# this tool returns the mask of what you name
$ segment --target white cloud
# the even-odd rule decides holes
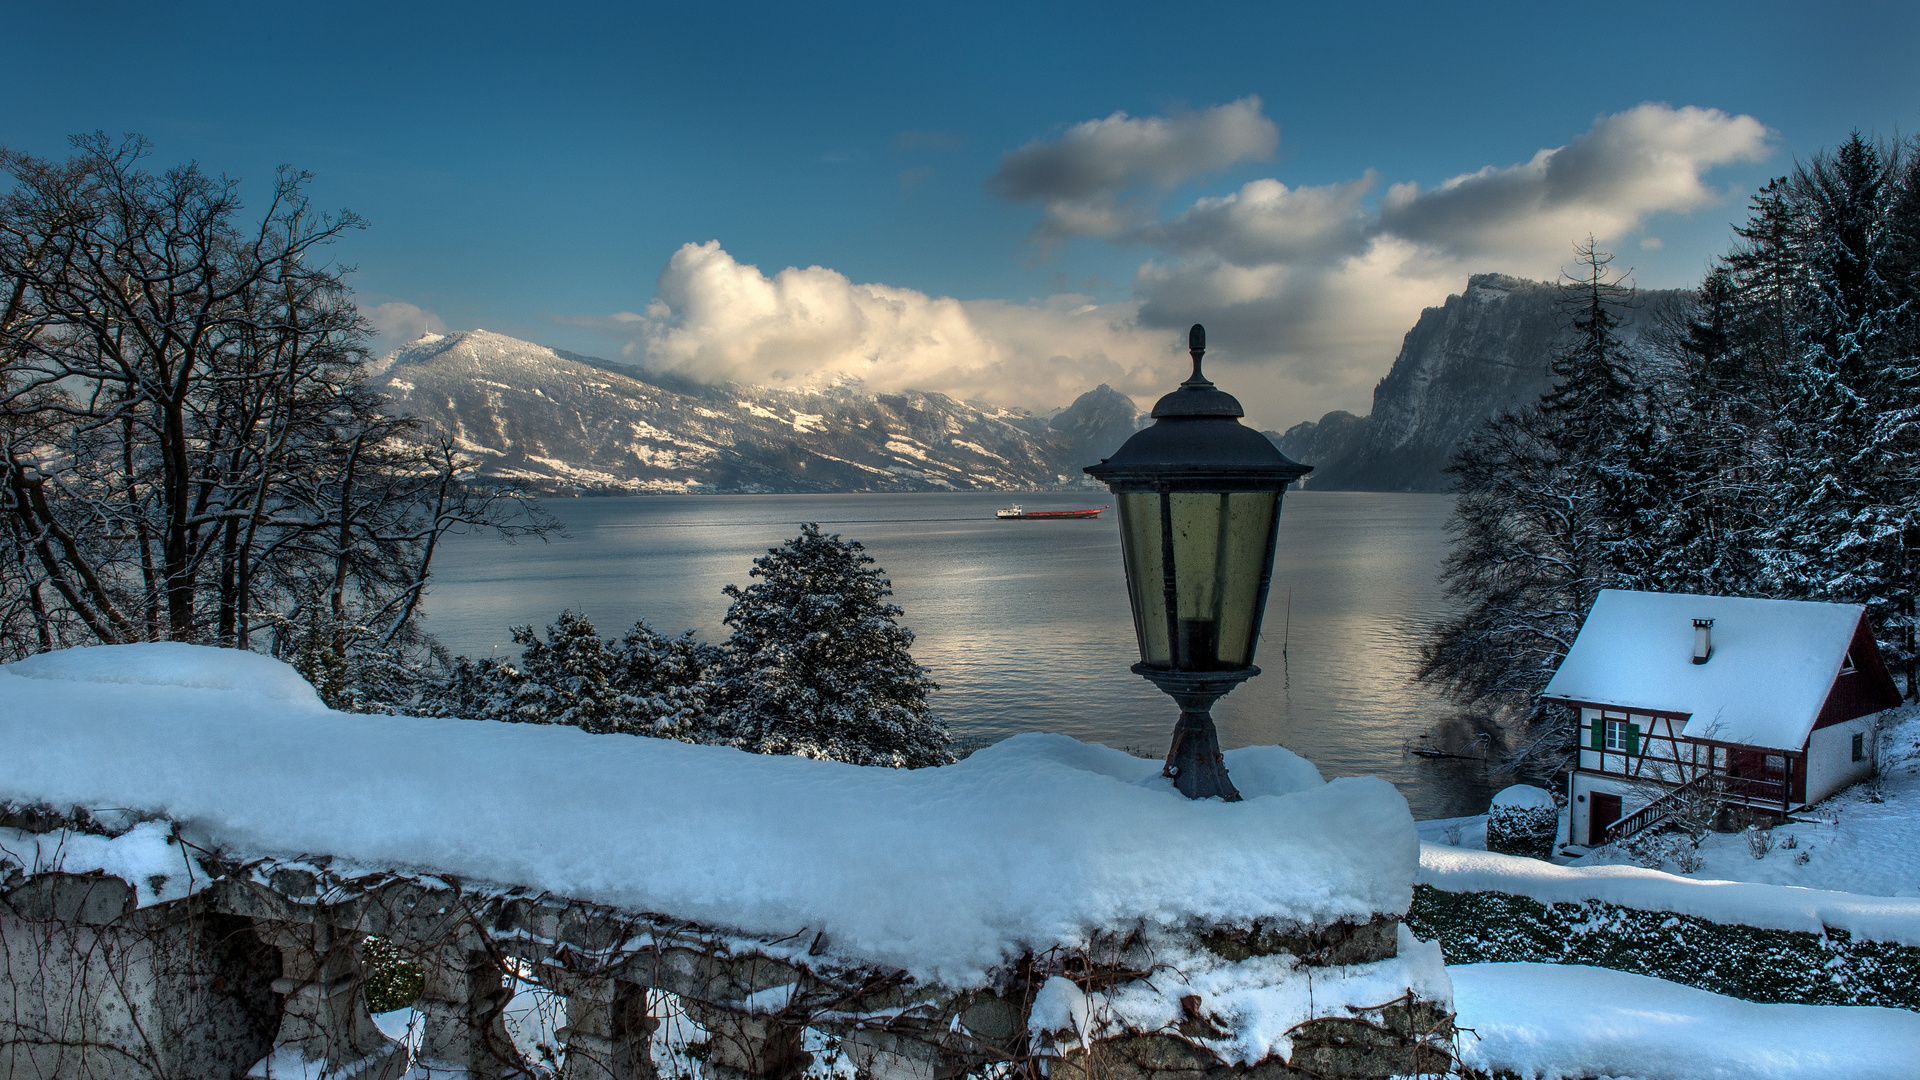
[[[1122,193],[1143,188],[1164,192],[1184,182],[1240,162],[1271,158],[1278,144],[1278,128],[1261,113],[1261,99],[1253,95],[1212,109],[1163,117],[1129,117],[1124,111],[1075,125],[1053,142],[1037,140],[1006,154],[987,186],[1009,202],[1039,201],[1046,215],[1035,236],[1046,243],[1074,236],[1110,236],[1151,217],[1151,207],[1121,202]]]
[[[1703,182],[1703,174],[1719,165],[1762,160],[1768,153],[1766,128],[1751,116],[1731,116],[1718,110],[1648,103],[1598,120],[1591,129],[1565,146],[1540,150],[1526,163],[1458,176],[1427,192],[1410,183],[1393,185],[1382,203],[1379,224],[1383,231],[1460,255],[1529,260],[1532,264],[1564,258],[1567,241],[1591,233],[1604,244],[1636,229],[1655,213],[1686,213],[1715,202],[1718,195]]]
[[[379,356],[430,333],[445,333],[448,327],[438,315],[411,303],[395,301],[383,303],[362,311],[376,330],[374,353]]]
[[[716,242],[682,245],[659,275],[656,298],[644,312],[569,321],[598,327],[627,338],[626,355],[703,380],[802,385],[853,375],[877,391],[919,389],[1011,406],[1062,405],[1102,381],[1139,396],[1157,392],[1179,369],[1177,344],[1169,335],[1137,328],[1131,304],[1096,306],[1072,295],[1033,305],[988,300],[966,302],[886,285],[855,283],[832,269],[789,267],[770,276],[735,259]]]
[[[1128,237],[1178,254],[1211,253],[1234,265],[1249,267],[1276,263],[1317,262],[1358,253],[1366,247],[1367,218],[1361,201],[1377,182],[1372,171],[1355,181],[1327,186],[1291,188],[1274,179],[1253,180],[1231,195],[1215,198],[1203,198],[1171,220],[1138,228]]]

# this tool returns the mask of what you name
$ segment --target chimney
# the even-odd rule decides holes
[[[1699,665],[1707,663],[1712,654],[1711,629],[1715,620],[1711,618],[1696,618],[1692,620],[1695,631],[1692,664]]]

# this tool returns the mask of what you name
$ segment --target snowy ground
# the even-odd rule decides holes
[[[1903,1080],[1914,1076],[1920,1060],[1920,1014],[1897,1009],[1750,1003],[1639,975],[1576,965],[1502,963],[1451,967],[1463,1059],[1480,1070],[1507,1070],[1529,1078],[1605,1077],[1644,1080]]]

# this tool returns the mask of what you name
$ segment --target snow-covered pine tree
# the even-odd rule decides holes
[[[903,609],[887,601],[891,584],[860,544],[821,533],[817,524],[808,523],[797,536],[755,561],[750,576],[761,580],[744,588],[729,584],[724,591],[734,601],[724,621],[733,628],[718,689],[722,711],[718,740],[753,752],[790,754],[862,764],[914,767],[943,764],[952,760],[946,725],[929,710],[928,695],[938,687],[908,653],[915,635],[896,621]]]
[[[522,722],[567,724],[600,734],[622,729],[621,691],[617,684],[618,660],[587,617],[566,609],[550,627],[544,641],[530,624],[512,629],[513,642],[524,647],[520,663],[507,666],[512,675],[511,718]]]
[[[617,646],[617,685],[622,692],[621,707],[631,729],[646,729],[641,733],[705,742],[712,722],[713,677],[720,670],[721,650],[698,641],[691,629],[671,638],[659,633],[643,619],[628,630]]]
[[[1650,338],[1651,350],[1677,370],[1649,401],[1659,414],[1669,471],[1657,487],[1648,513],[1652,535],[1645,585],[1653,590],[1731,595],[1753,594],[1760,574],[1752,540],[1764,523],[1767,498],[1760,476],[1760,439],[1773,415],[1761,404],[1769,390],[1754,385],[1749,353],[1736,342],[1737,291],[1730,269],[1716,266],[1682,308],[1659,320]]]
[[[1561,284],[1560,308],[1569,320],[1567,341],[1551,358],[1555,382],[1539,401],[1549,440],[1591,502],[1590,524],[1596,531],[1604,577],[1615,587],[1657,589],[1665,586],[1669,515],[1666,508],[1684,464],[1669,433],[1659,378],[1649,376],[1649,359],[1632,353],[1622,335],[1623,312],[1634,303],[1634,290],[1609,268],[1613,256],[1596,249],[1592,236],[1575,245],[1577,272]]]
[[[1920,358],[1915,357],[1911,300],[1903,300],[1896,219],[1906,177],[1898,147],[1888,153],[1856,133],[1833,154],[1820,154],[1797,171],[1788,190],[1801,219],[1802,286],[1793,309],[1795,352],[1786,365],[1787,402],[1779,425],[1783,431],[1770,479],[1776,498],[1766,554],[1769,575],[1781,595],[1866,604],[1890,664],[1907,673],[1911,693],[1915,655],[1915,596],[1920,584],[1920,421]]]
[[[1457,451],[1448,470],[1455,480],[1452,550],[1441,574],[1449,593],[1462,605],[1459,614],[1437,625],[1423,648],[1418,678],[1438,685],[1463,706],[1493,713],[1514,728],[1515,758],[1549,773],[1559,767],[1570,742],[1570,717],[1541,707],[1536,698],[1567,652],[1598,590],[1647,571],[1655,559],[1654,505],[1673,462],[1617,328],[1632,293],[1606,270],[1610,258],[1589,242],[1577,247],[1582,271],[1563,288],[1562,303],[1569,320],[1569,336],[1551,359],[1556,382],[1535,406],[1491,420]]]

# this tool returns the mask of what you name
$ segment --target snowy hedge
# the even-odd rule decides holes
[[[1516,961],[1587,965],[1650,976],[1749,1001],[1831,1005],[1873,1005],[1920,1011],[1920,948],[1858,939],[1839,929],[1819,934],[1714,922],[1695,916],[1628,908],[1598,900],[1546,903],[1524,896],[1495,892],[1449,892],[1421,883],[1406,923],[1419,939],[1440,941],[1449,965]]]
[[[1486,845],[1488,850],[1507,854],[1543,858],[1551,856],[1559,825],[1559,812],[1550,793],[1534,785],[1512,785],[1495,796],[1486,818]]]

